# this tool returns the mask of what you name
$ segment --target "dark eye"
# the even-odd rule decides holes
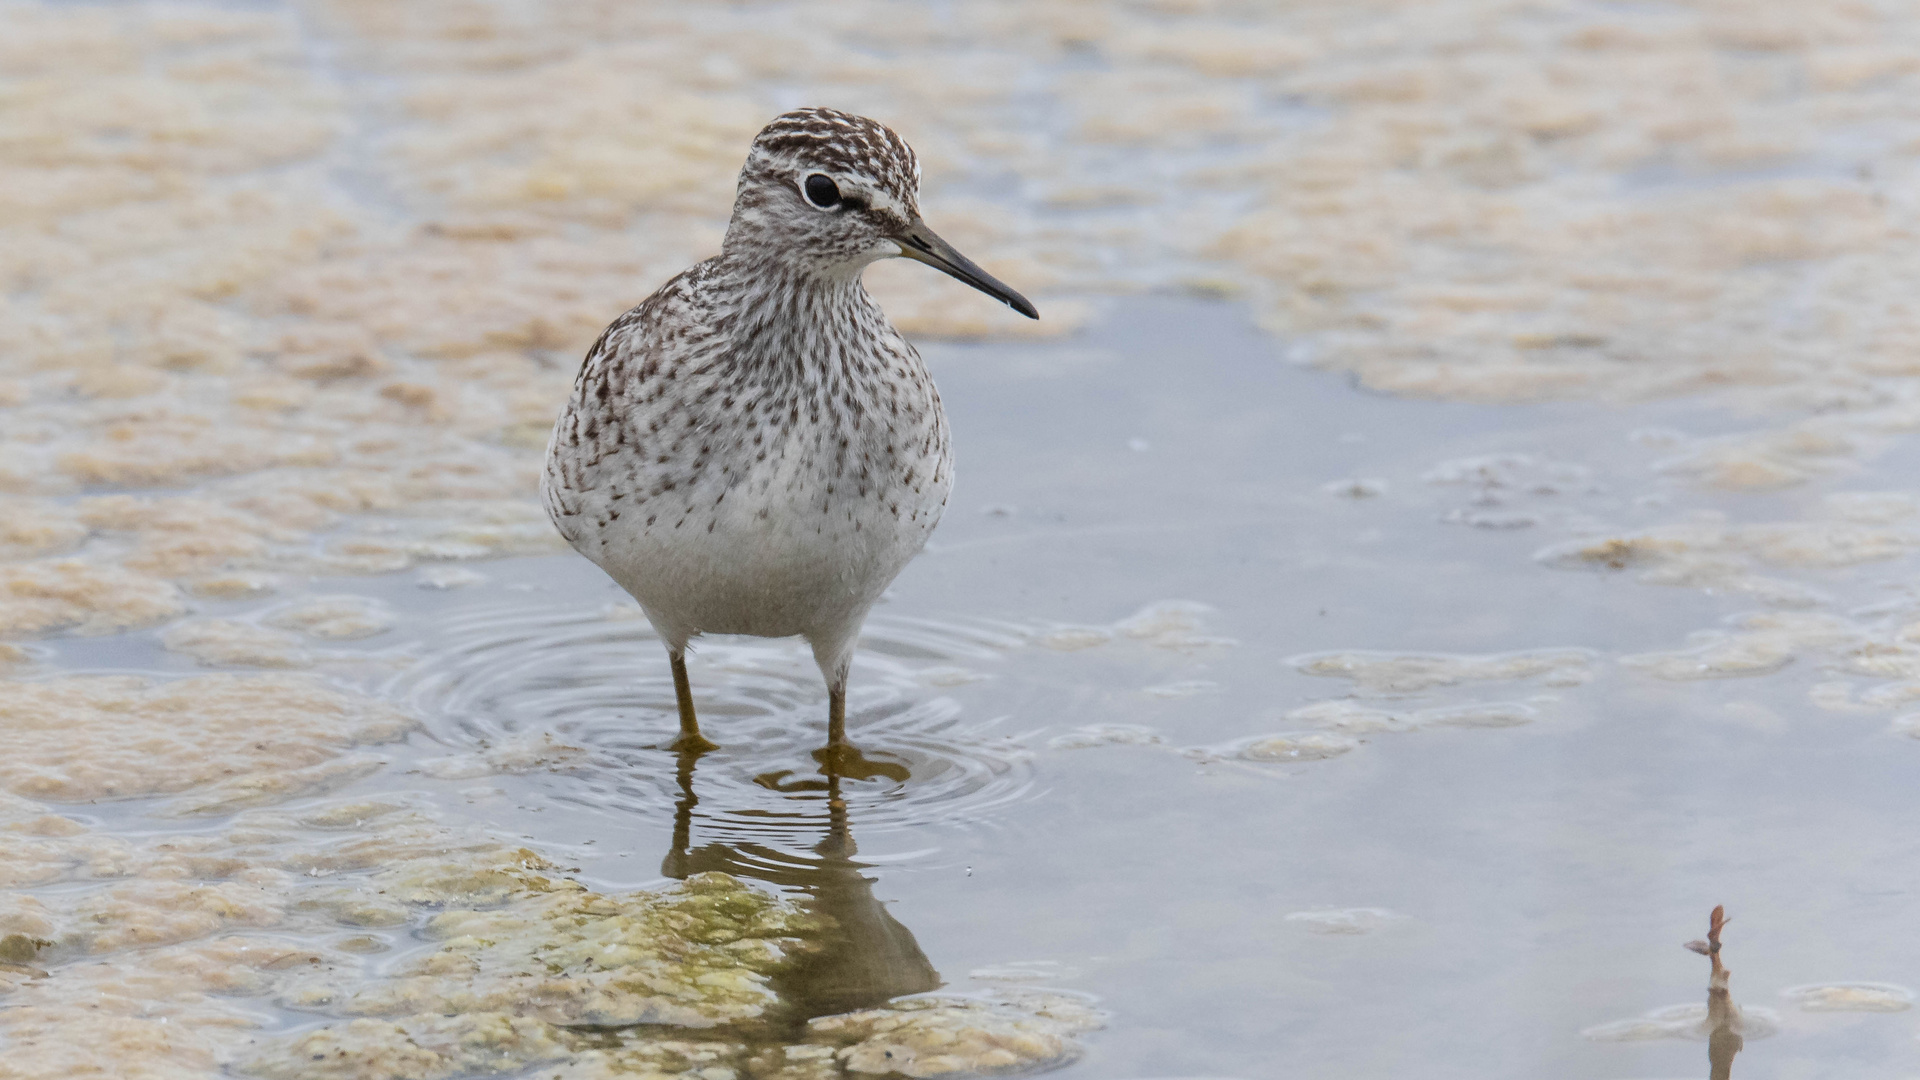
[[[816,173],[809,176],[804,180],[803,191],[808,201],[816,207],[824,209],[835,207],[841,203],[841,194],[833,179],[823,174]]]

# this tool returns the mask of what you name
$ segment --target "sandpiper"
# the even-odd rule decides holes
[[[922,222],[917,206],[919,168],[915,153],[894,131],[872,120],[820,107],[781,114],[751,144],[721,254],[687,269],[611,324],[590,350],[550,441],[541,489],[559,533],[633,595],[668,648],[679,713],[678,752],[699,753],[715,748],[699,730],[684,660],[689,641],[704,633],[806,638],[829,693],[828,747],[818,755],[831,773],[858,761],[845,736],[846,687],[853,645],[869,608],[929,537],[946,505],[952,476],[948,429],[937,391],[921,359],[862,287],[863,269],[883,257],[922,261],[1036,319],[1034,305],[945,243]]]

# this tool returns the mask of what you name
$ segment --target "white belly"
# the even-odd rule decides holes
[[[549,448],[542,490],[559,532],[635,597],[674,649],[701,632],[808,637],[823,661],[842,658],[868,608],[926,541],[941,516],[951,484],[947,429],[937,392],[918,356],[862,292],[809,279],[756,299],[713,303],[716,260],[681,275],[613,325],[589,354]],[[787,319],[742,320],[745,311],[788,313]]]
[[[572,493],[578,509],[563,529],[572,543],[638,600],[656,626],[673,642],[702,633],[801,636],[827,646],[850,640],[873,602],[926,542],[945,508],[951,475],[941,439],[940,453],[912,464],[900,461],[868,475],[913,476],[919,484],[863,482],[846,468],[820,468],[820,461],[795,454],[772,456],[731,477],[717,467],[662,493],[637,455],[624,478],[618,460],[602,462],[603,481],[590,491]]]

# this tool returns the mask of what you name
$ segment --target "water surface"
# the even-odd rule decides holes
[[[1017,984],[1089,993],[1112,1017],[1068,1075],[1133,1077],[1418,1071],[1446,1077],[1529,1071],[1598,1078],[1697,1073],[1706,1045],[1681,1039],[1603,1042],[1581,1032],[1701,998],[1702,963],[1678,948],[1717,902],[1734,912],[1735,1000],[1773,1010],[1779,1031],[1745,1050],[1741,1075],[1799,1075],[1806,1064],[1898,1076],[1911,1036],[1904,1015],[1799,1011],[1778,994],[1795,985],[1905,978],[1906,794],[1920,764],[1879,715],[1825,712],[1808,701],[1818,662],[1739,679],[1663,680],[1623,662],[1756,606],[1748,595],[1642,584],[1623,571],[1554,568],[1533,557],[1555,543],[1631,532],[1687,489],[1653,470],[1664,451],[1622,437],[1622,429],[1654,424],[1707,434],[1738,421],[1693,407],[1443,405],[1392,400],[1293,365],[1230,304],[1148,299],[1066,344],[929,348],[955,426],[961,483],[937,538],[875,613],[856,665],[849,731],[871,756],[907,766],[911,780],[843,781],[832,800],[807,753],[824,738],[824,690],[799,643],[718,638],[696,653],[692,676],[719,752],[688,768],[663,749],[676,724],[662,650],[611,582],[573,555],[483,563],[484,583],[424,591],[411,575],[313,583],[380,599],[401,614],[397,627],[365,644],[412,658],[383,689],[427,724],[366,791],[407,792],[575,861],[590,886],[619,890],[714,867],[839,907],[881,971],[860,977],[898,992]],[[515,776],[445,765],[450,756],[545,739],[583,752]],[[1898,565],[1801,574],[1841,609],[1888,597]],[[1321,729],[1337,752],[1319,760],[1248,760],[1250,740]],[[163,653],[132,660],[112,641],[58,645],[62,665],[184,669]],[[1303,671],[1327,653],[1375,676],[1347,679]],[[1474,527],[1457,511],[1527,513],[1534,524]],[[1329,701],[1371,711],[1372,720],[1298,710]],[[1498,483],[1462,485],[1463,460]],[[821,1012],[855,1000],[814,990]]]
[[[419,965],[475,964],[481,986],[585,887],[642,930],[721,896],[780,925],[837,925],[753,1023],[645,1029],[683,1071],[796,1045],[807,1022],[930,990],[1053,1025],[1007,1066],[1106,1078],[1543,1074],[1611,1080],[1696,1074],[1738,1034],[1740,1076],[1907,1076],[1913,1057],[1909,811],[1920,683],[1912,291],[1918,25],[1897,8],[1453,0],[1407,4],[516,3],[0,4],[0,587],[0,1060],[32,1077],[125,1072],[129,1061],[209,1076],[350,1028],[344,1017]],[[928,221],[1044,310],[1032,325],[918,267],[878,266],[869,284],[934,366],[955,427],[959,484],[948,520],[873,615],[854,669],[852,730],[877,770],[831,784],[815,770],[825,693],[796,642],[708,641],[691,663],[700,705],[723,750],[693,765],[658,749],[674,727],[664,657],[633,606],[554,536],[533,494],[542,445],[581,354],[611,317],[718,243],[743,147],[769,115],[819,101],[885,118],[921,151]],[[1679,947],[1724,903],[1726,981]],[[440,933],[470,917],[518,927],[478,959]],[[788,897],[786,907],[712,885],[716,869]]]

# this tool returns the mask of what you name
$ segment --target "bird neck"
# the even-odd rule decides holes
[[[772,358],[820,355],[837,349],[873,332],[885,319],[860,282],[860,267],[844,273],[838,266],[827,271],[770,258],[751,258],[731,253],[723,254],[712,280],[716,307],[725,312],[735,350]]]

